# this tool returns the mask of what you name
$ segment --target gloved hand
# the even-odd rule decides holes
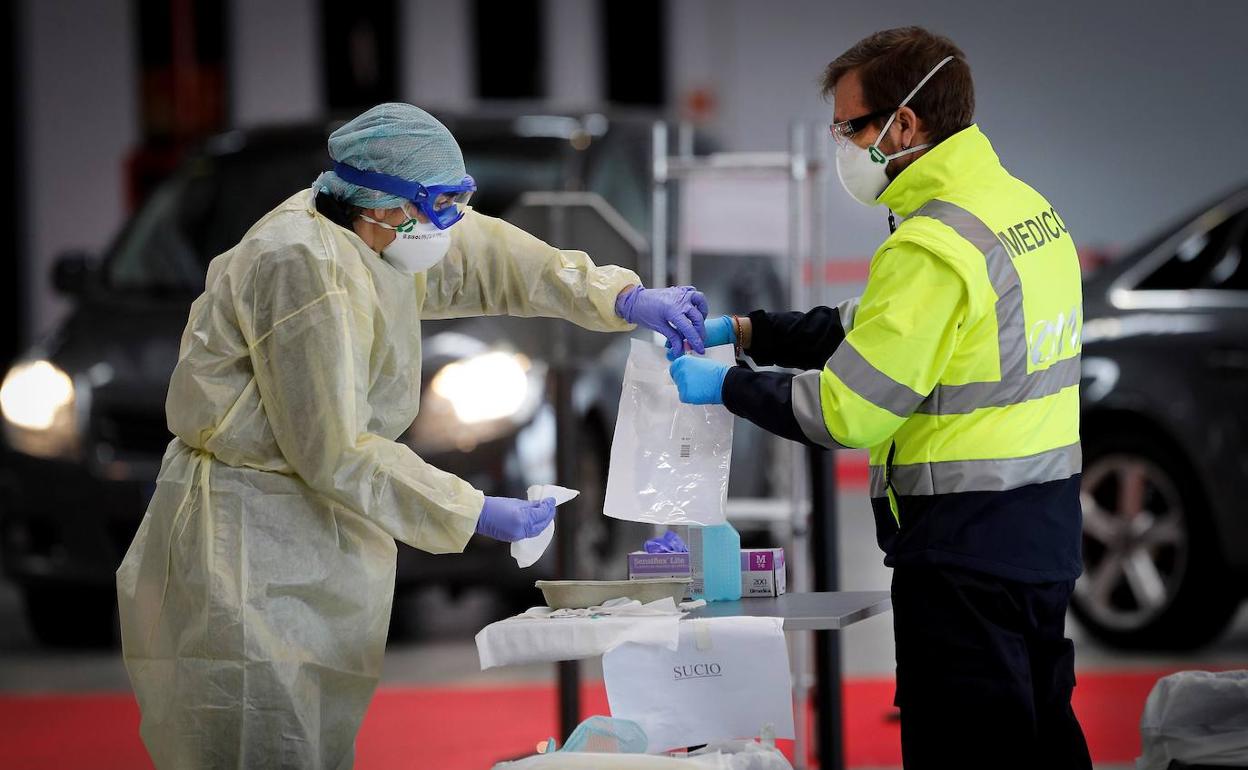
[[[669,368],[670,374],[677,386],[680,399],[683,403],[703,405],[723,403],[722,396],[723,385],[729,366],[709,359],[692,356],[680,356]]]
[[[554,519],[556,504],[554,498],[546,498],[539,501],[529,501],[511,498],[493,497],[487,496],[476,527],[476,533],[505,542],[515,542],[539,535]]]
[[[616,299],[616,313],[628,323],[635,323],[663,334],[667,339],[669,348],[683,351],[685,341],[698,353],[705,353],[703,341],[705,334],[704,321],[709,308],[702,293],[689,286],[647,289],[638,285],[621,293]]]
[[[714,319],[710,319],[705,322],[705,347],[711,347],[736,343],[736,332],[730,316],[725,315]],[[666,346],[668,360],[674,361],[678,357],[684,354],[684,347],[673,349],[670,339]]]
[[[643,547],[645,552],[653,554],[668,553],[688,553],[688,547],[676,532],[669,530],[661,536],[646,540]]]

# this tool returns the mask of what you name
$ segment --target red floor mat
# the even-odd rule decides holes
[[[537,741],[555,730],[555,693],[552,687],[533,686],[501,689],[467,688],[454,689],[388,688],[380,690],[366,718],[358,742],[358,770],[389,770],[424,767],[436,757],[438,767],[447,770],[484,768],[501,759],[531,753]],[[0,697],[0,765],[27,770],[50,770],[71,767],[83,770],[128,770],[151,767],[138,736],[138,709],[129,694],[59,694]],[[1074,702],[1097,763],[1129,763],[1139,752],[1138,721],[1146,696],[1157,679],[1171,671],[1080,674]],[[899,727],[891,717],[892,682],[886,679],[854,679],[845,685],[847,759],[850,767],[900,766]],[[602,686],[586,687],[582,703],[585,713],[608,713]]]

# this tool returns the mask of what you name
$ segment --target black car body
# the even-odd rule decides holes
[[[93,641],[112,634],[113,577],[146,507],[170,435],[165,424],[164,397],[191,302],[202,289],[207,261],[232,247],[259,217],[330,167],[325,140],[333,124],[234,132],[215,138],[148,198],[96,266],[82,257],[63,258],[56,267],[55,284],[76,301],[67,319],[11,369],[5,383],[4,447],[0,471],[0,555],[5,573],[21,587],[36,636],[49,642]],[[572,351],[576,364],[572,401],[576,409],[583,511],[599,510],[628,339],[623,335],[596,335],[550,319],[473,318],[424,323],[422,413],[402,439],[430,463],[460,476],[488,494],[523,496],[527,485],[554,481],[554,414],[547,379],[556,345]],[[595,241],[559,244],[587,250],[595,259],[639,269],[650,215],[649,122],[641,119],[608,121],[600,115],[441,116],[460,143],[479,190],[471,203],[485,214],[526,216],[518,206],[529,191],[580,191],[595,195],[616,214],[597,226]],[[525,361],[531,395],[514,415],[476,425],[457,423],[454,409],[427,386],[446,364],[499,351]],[[401,548],[397,586],[483,586],[530,593],[533,578],[551,575],[552,554],[522,575],[499,543],[475,538],[464,556],[448,559]],[[623,576],[625,552],[639,546],[650,529],[586,515],[577,543],[579,564],[596,576]],[[761,287],[780,288],[778,277],[719,273],[710,279],[738,305],[774,302]],[[760,462],[744,463],[733,484],[757,496]],[[525,223],[538,237],[553,237]]]
[[[1224,628],[1244,596],[1248,575],[1248,191],[1247,187],[1217,199],[1093,276],[1086,284],[1083,335],[1082,429],[1085,574],[1078,583],[1072,605],[1076,615],[1097,637],[1123,647],[1190,647],[1210,640]]]

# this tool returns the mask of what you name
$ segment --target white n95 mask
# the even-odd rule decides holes
[[[838,176],[844,188],[858,202],[867,206],[874,206],[890,182],[886,172],[888,162],[931,147],[931,143],[918,145],[890,155],[885,153],[879,148],[879,144],[887,134],[899,110],[906,105],[939,69],[955,57],[949,56],[940,61],[905,98],[892,113],[874,142],[865,149],[858,146],[848,139],[837,146],[836,161]]]
[[[409,273],[417,273],[426,271],[442,260],[449,251],[451,240],[449,230],[441,230],[431,223],[421,223],[413,220],[408,228],[396,230],[396,239],[382,251],[382,257],[393,266],[401,271]]]
[[[874,206],[890,182],[885,171],[888,161],[911,153],[928,146],[923,145],[891,155],[886,155],[874,144],[864,150],[851,142],[837,147],[836,158],[837,173],[843,187],[856,201],[866,206]]]
[[[426,271],[442,260],[448,253],[451,241],[449,229],[441,230],[431,223],[423,223],[413,217],[400,226],[389,225],[362,214],[360,218],[383,228],[395,231],[396,236],[393,242],[382,250],[383,259],[400,271],[408,273],[418,273]]]

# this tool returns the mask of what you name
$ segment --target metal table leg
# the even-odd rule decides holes
[[[556,421],[556,467],[558,483],[573,488],[577,487],[577,430],[572,398],[573,375],[565,366],[554,370],[553,396]],[[578,661],[565,661],[557,664],[558,679],[559,727],[561,743],[565,743],[573,730],[580,723],[580,670]],[[577,571],[575,543],[578,526],[579,500],[575,499],[560,506],[559,524],[556,530],[556,543],[558,574],[563,577],[574,577]]]
[[[811,495],[811,542],[814,591],[839,591],[839,573],[835,452],[813,448],[809,451]],[[844,766],[842,680],[840,639],[838,631],[816,631],[815,636],[816,696],[816,744],[820,770],[842,770]]]

